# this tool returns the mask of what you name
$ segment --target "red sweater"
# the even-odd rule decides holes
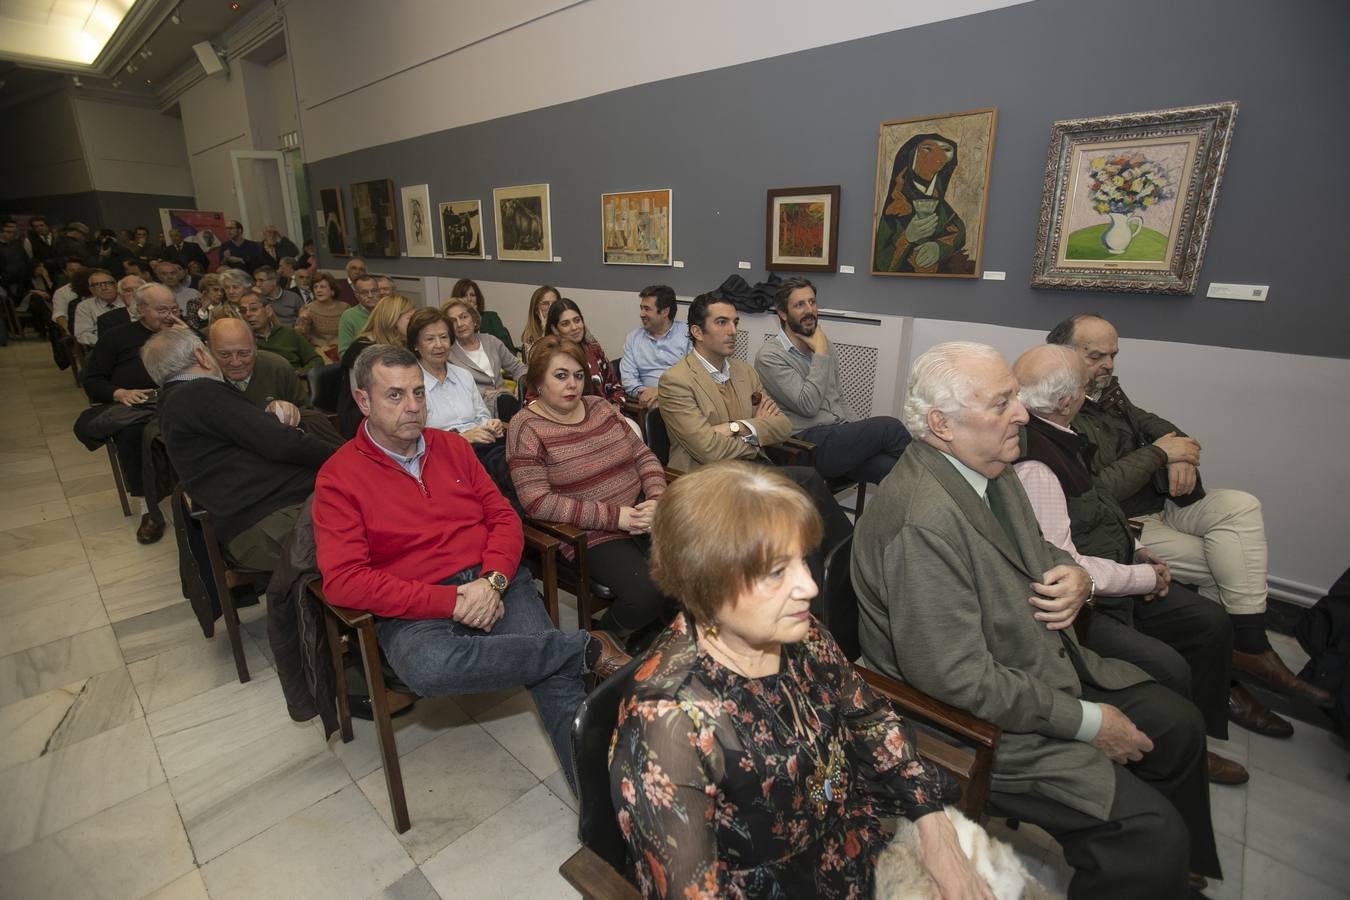
[[[514,576],[524,546],[520,520],[480,464],[469,443],[457,434],[426,428],[421,483],[375,446],[363,427],[322,466],[315,484],[313,515],[318,562],[328,600],[337,605],[370,611],[378,616],[413,619],[452,617],[457,597],[457,586],[438,583],[473,565]]]

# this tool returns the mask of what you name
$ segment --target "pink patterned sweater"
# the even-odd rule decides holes
[[[507,453],[510,472],[521,505],[528,517],[569,524],[587,530],[590,545],[626,537],[619,529],[619,508],[634,505],[641,493],[649,500],[660,496],[667,486],[662,465],[610,403],[598,396],[581,397],[587,413],[578,425],[560,424],[525,407],[511,419],[507,436]]]

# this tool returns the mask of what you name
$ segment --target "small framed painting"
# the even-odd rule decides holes
[[[343,198],[343,190],[340,186],[320,189],[320,199],[322,215],[319,219],[325,247],[330,256],[346,256],[352,254],[348,242],[348,235]]]
[[[672,264],[672,226],[671,209],[672,191],[668,189],[607,193],[601,195],[603,264],[615,264],[668,266]]]
[[[883,123],[879,135],[873,229],[872,274],[887,275],[978,278],[982,270],[982,242],[997,116],[994,108]]]
[[[435,256],[434,243],[435,224],[432,220],[428,184],[400,188],[401,200],[404,220],[405,242],[407,255],[411,257],[431,257]]]
[[[400,251],[392,182],[389,178],[352,184],[352,201],[356,223],[359,251],[363,257],[399,257]]]
[[[1195,291],[1237,111],[1234,101],[1207,105],[1057,122],[1053,123],[1031,287],[1191,295]]]
[[[493,188],[498,259],[506,260],[552,262],[552,253],[549,197],[549,186],[545,184]]]
[[[767,192],[766,235],[766,269],[784,271],[833,271],[837,264],[840,185],[799,188],[771,189]]]
[[[485,259],[482,231],[482,214],[480,200],[469,200],[444,202],[439,205],[440,223],[445,258]]]

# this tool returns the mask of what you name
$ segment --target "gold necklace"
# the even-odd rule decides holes
[[[779,690],[792,713],[793,724],[790,729],[777,706],[765,701],[763,692],[752,694],[760,705],[767,708],[785,731],[791,731],[801,746],[805,747],[815,766],[806,780],[807,795],[812,804],[816,817],[823,819],[827,812],[828,804],[837,800],[841,803],[848,797],[844,777],[845,755],[836,730],[831,733],[828,744],[828,758],[822,758],[810,731],[803,722],[794,691],[790,683]],[[730,650],[713,642],[705,628],[703,640],[710,651],[715,650],[714,658],[744,678],[752,678],[736,661]],[[790,660],[779,674],[786,675],[791,683],[792,666]]]

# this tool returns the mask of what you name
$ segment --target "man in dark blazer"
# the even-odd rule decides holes
[[[186,270],[189,262],[196,261],[204,273],[209,266],[206,255],[201,246],[194,242],[185,241],[180,230],[172,228],[169,233],[169,242],[162,249],[158,255],[160,259],[176,262]]]
[[[1127,662],[1104,658],[1079,645],[1070,625],[1092,593],[1091,577],[1066,553],[1045,541],[1012,464],[1019,456],[1019,427],[1028,421],[1012,371],[998,353],[985,345],[960,342],[935,346],[915,360],[903,420],[915,440],[882,483],[856,528],[852,563],[863,653],[869,665],[1001,727],[990,800],[991,811],[1036,823],[1058,839],[1074,872],[1068,891],[1071,898],[1185,897],[1208,876],[1221,876],[1209,810],[1203,719],[1194,705]]]

